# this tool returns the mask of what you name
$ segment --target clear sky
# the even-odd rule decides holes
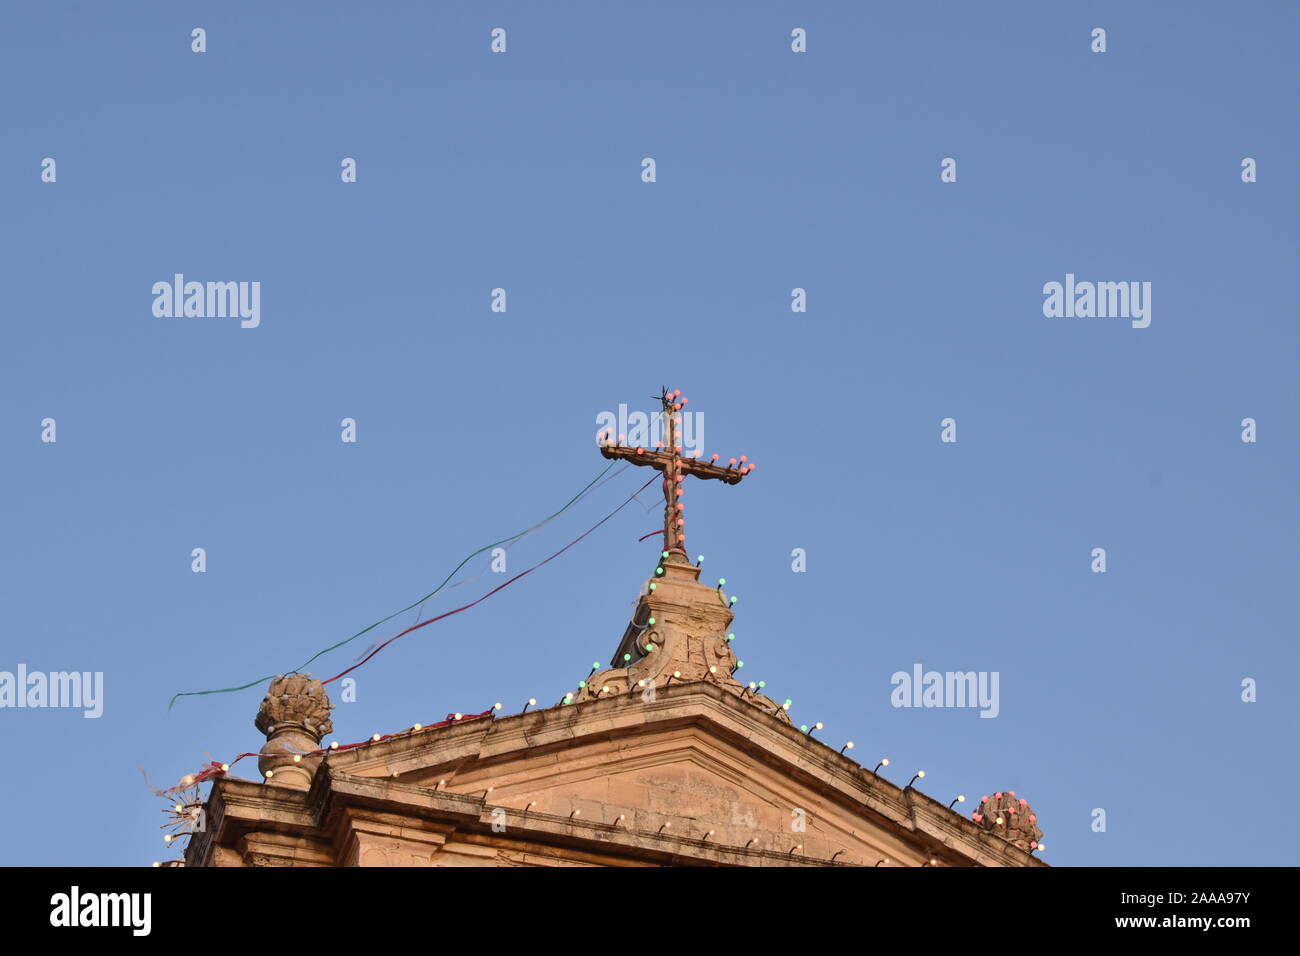
[[[0,353],[0,670],[104,672],[103,717],[66,709],[0,709],[0,863],[146,864],[165,857],[155,786],[263,742],[252,723],[265,687],[167,704],[171,695],[275,675],[430,591],[466,554],[549,515],[604,467],[593,440],[600,412],[650,408],[660,385],[681,388],[705,419],[704,451],[752,457],[759,469],[737,488],[702,482],[688,492],[688,544],[740,599],[734,629],[746,674],[868,765],[887,755],[895,782],[925,769],[924,791],[943,800],[1013,788],[1035,806],[1053,864],[1296,864],[1297,850],[1297,453],[1297,7],[1287,3],[564,3],[6,4],[0,12],[0,253],[6,298]],[[553,703],[613,651],[658,550],[653,493],[566,553],[477,608],[403,638],[357,672],[357,702],[338,704],[335,739],[347,742],[493,704]],[[260,322],[154,316],[152,286],[179,273],[191,280],[260,282]],[[999,673],[1000,712],[891,706],[892,673],[923,669]],[[1076,280],[1151,282],[1151,320],[1045,317],[1043,285]],[[552,553],[627,497],[646,476],[625,472],[508,554],[512,572]],[[501,582],[491,571],[431,601],[427,614],[448,609]],[[352,664],[369,635],[310,667],[321,678]],[[507,53],[489,51],[492,28],[506,28]],[[357,160],[357,183],[340,181],[344,157]],[[791,52],[792,29],[807,30],[807,53]],[[940,442],[940,420],[952,417],[958,441]],[[506,289],[507,312],[490,311],[492,289]],[[340,441],[342,419],[356,419],[357,442]],[[206,53],[191,52],[192,28],[206,29]],[[1241,181],[1244,157],[1257,160],[1258,182]],[[791,312],[792,289],[806,289],[807,312]],[[1093,28],[1106,29],[1106,53],[1091,52]]]

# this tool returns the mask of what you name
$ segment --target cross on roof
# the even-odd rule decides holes
[[[683,486],[685,476],[720,480],[730,484],[738,484],[754,467],[743,454],[739,459],[730,458],[727,466],[717,464],[720,455],[714,454],[707,461],[683,455],[679,437],[681,426],[681,411],[688,401],[679,389],[669,392],[665,387],[658,398],[661,402],[665,439],[657,443],[660,447],[649,449],[624,445],[625,436],[614,436],[610,429],[601,435],[601,453],[605,458],[626,460],[638,466],[649,466],[662,472],[665,503],[665,521],[663,535],[663,549],[670,556],[689,561],[685,549]]]

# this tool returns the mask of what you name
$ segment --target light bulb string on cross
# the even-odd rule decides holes
[[[627,440],[625,435],[614,436],[610,429],[601,434],[601,454],[608,459],[628,461],[635,465],[654,468],[663,474],[662,484],[665,502],[662,550],[668,553],[666,560],[690,564],[685,545],[683,485],[686,476],[723,481],[728,484],[738,484],[754,467],[743,454],[739,459],[731,458],[727,467],[717,464],[720,455],[714,454],[707,461],[685,456],[680,442],[681,412],[690,399],[681,395],[680,389],[671,392],[664,388],[658,397],[661,403],[665,437],[654,450],[624,444]]]

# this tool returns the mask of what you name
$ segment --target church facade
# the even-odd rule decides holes
[[[189,839],[186,866],[1045,866],[1032,852],[1042,835],[1030,806],[1010,791],[989,797],[968,817],[910,787],[899,787],[791,724],[785,706],[735,678],[738,663],[728,638],[732,612],[722,589],[703,586],[685,551],[679,486],[684,475],[737,482],[749,471],[682,459],[670,427],[683,402],[664,392],[669,449],[650,453],[611,440],[602,449],[607,458],[626,458],[664,472],[666,546],[607,669],[593,672],[557,705],[516,714],[449,715],[449,720],[337,750],[321,747],[332,709],[321,683],[301,674],[274,679],[255,723],[268,736],[259,761],[263,782],[217,775],[205,805],[205,826]]]

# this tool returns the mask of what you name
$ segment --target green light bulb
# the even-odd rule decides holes
[[[726,578],[720,578],[718,583],[718,587],[725,586],[726,582]]]
[[[650,617],[649,619],[648,617],[648,625],[653,625],[656,623],[656,619],[654,617]]]
[[[669,553],[668,551],[664,551],[662,552],[661,553],[661,558],[665,558],[669,557]]]
[[[627,662],[631,660],[631,654],[626,652],[623,656],[624,661]]]
[[[729,642],[734,641],[735,637],[734,633],[728,633],[726,639]]]

